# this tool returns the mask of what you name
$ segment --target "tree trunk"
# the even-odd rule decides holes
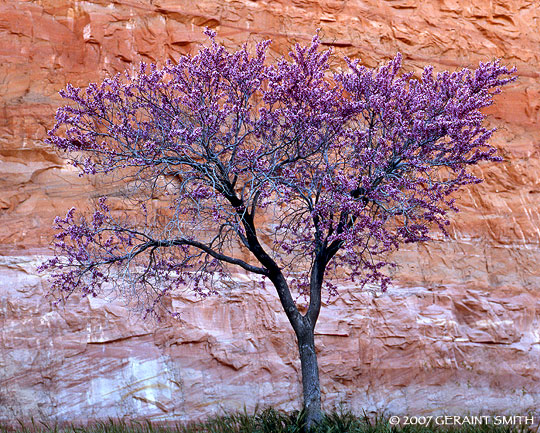
[[[296,334],[301,364],[302,380],[306,430],[314,426],[323,419],[321,404],[321,395],[317,357],[315,349],[314,332],[320,309],[320,292],[324,267],[314,266],[315,272],[311,277],[310,286],[310,305],[305,316],[301,315],[291,294],[288,285],[279,268],[274,263],[275,271],[269,275],[276,289],[285,312]]]
[[[297,333],[297,337],[301,364],[302,380],[304,404],[304,409],[306,417],[306,427],[309,432],[309,429],[322,420],[323,416],[321,408],[321,396],[317,358],[315,350],[314,337],[314,331],[310,326],[306,326],[301,332]]]

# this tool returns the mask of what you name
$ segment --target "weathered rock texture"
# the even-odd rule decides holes
[[[539,256],[540,226],[540,77],[540,7],[537,0],[443,0],[424,2],[413,0],[291,0],[235,1],[147,0],[89,1],[43,0],[33,2],[4,0],[0,2],[0,295],[0,419],[54,418],[74,421],[121,416],[187,420],[228,409],[269,403],[285,409],[298,407],[300,389],[294,337],[272,291],[260,292],[248,276],[237,274],[238,284],[220,297],[201,299],[180,293],[173,301],[183,320],[178,325],[144,323],[136,316],[129,317],[121,304],[108,305],[95,300],[71,301],[67,307],[54,308],[41,297],[47,283],[35,270],[40,255],[48,255],[52,218],[96,195],[95,185],[84,182],[42,141],[60,102],[57,92],[68,82],[81,86],[146,60],[160,62],[197,49],[204,25],[216,28],[226,46],[237,46],[247,39],[273,38],[275,55],[285,53],[293,41],[308,41],[319,27],[325,44],[372,67],[402,51],[407,69],[415,70],[429,63],[440,69],[455,69],[497,57],[518,68],[519,81],[500,96],[489,112],[491,121],[502,127],[493,139],[501,147],[505,163],[479,167],[486,182],[469,189],[458,198],[464,211],[456,216],[449,238],[399,251],[395,287],[381,297],[343,286],[342,297],[325,306],[317,330],[322,380],[326,408],[342,402],[352,408],[409,414],[524,413],[540,406]]]

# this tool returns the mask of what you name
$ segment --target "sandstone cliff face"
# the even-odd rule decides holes
[[[381,297],[345,286],[341,297],[325,306],[317,330],[322,382],[326,407],[345,401],[352,408],[414,415],[489,411],[524,412],[536,409],[540,402],[538,364],[540,359],[539,309],[540,173],[539,166],[540,122],[540,8],[535,0],[440,0],[434,3],[411,0],[367,0],[197,1],[147,0],[92,1],[44,0],[31,2],[3,0],[0,4],[0,247],[0,420],[35,417],[75,420],[122,416],[187,420],[225,409],[269,403],[287,409],[298,406],[300,391],[294,337],[273,293],[256,290],[250,276],[237,274],[237,284],[221,297],[202,300],[180,293],[173,301],[183,320],[178,324],[143,323],[137,316],[129,316],[121,304],[108,305],[96,300],[71,301],[67,308],[54,308],[41,296],[47,284],[34,267],[48,253],[52,219],[72,206],[82,206],[97,193],[94,185],[84,181],[43,140],[60,100],[56,93],[69,82],[80,87],[143,61],[160,62],[197,49],[205,26],[214,27],[227,47],[270,36],[275,54],[283,54],[294,41],[308,41],[319,27],[325,44],[372,67],[402,51],[406,69],[415,70],[430,62],[438,69],[455,69],[497,57],[518,68],[519,81],[499,96],[489,112],[491,121],[501,127],[494,138],[506,162],[478,168],[486,182],[465,191],[458,199],[463,211],[456,216],[449,238],[399,251],[395,287]]]

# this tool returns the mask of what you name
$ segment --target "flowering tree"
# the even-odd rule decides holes
[[[212,42],[193,56],[184,56],[162,68],[143,65],[135,75],[116,76],[82,90],[68,85],[61,95],[72,102],[57,111],[55,127],[49,132],[49,143],[68,153],[85,176],[99,173],[116,174],[127,187],[130,204],[122,211],[103,195],[92,217],[80,216],[72,208],[65,218],[56,218],[55,257],[41,267],[52,272],[52,292],[69,295],[75,292],[95,296],[110,288],[133,294],[146,313],[153,313],[170,291],[190,285],[202,295],[219,290],[219,284],[235,266],[272,283],[296,335],[301,363],[304,404],[308,426],[321,419],[320,387],[314,337],[323,289],[335,296],[334,276],[339,272],[360,284],[375,283],[385,288],[390,280],[383,271],[389,264],[387,255],[402,243],[427,241],[432,227],[445,231],[449,210],[456,210],[451,194],[465,185],[480,182],[467,168],[481,161],[500,161],[488,141],[494,130],[484,128],[481,109],[489,105],[501,86],[513,80],[512,72],[498,62],[481,63],[477,69],[433,74],[433,67],[426,67],[418,80],[412,73],[400,74],[401,55],[375,71],[345,57],[347,72],[329,73],[330,51],[320,52],[318,36],[307,47],[297,45],[288,57],[269,65],[264,59],[269,41],[258,44],[253,54],[246,47],[230,53],[215,41],[214,33],[206,31]],[[305,297],[305,309],[299,308],[298,296]],[[271,221],[259,219],[261,214],[272,215]]]

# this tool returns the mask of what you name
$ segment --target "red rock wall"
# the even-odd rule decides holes
[[[386,411],[412,415],[475,412],[524,413],[540,404],[539,262],[540,218],[540,127],[540,6],[536,0],[378,0],[181,1],[164,0],[74,1],[62,0],[18,1],[0,0],[0,372],[0,420],[35,417],[77,420],[122,416],[185,420],[227,409],[271,403],[285,409],[298,407],[300,389],[294,337],[272,292],[258,293],[249,276],[238,274],[238,285],[220,298],[201,300],[182,294],[173,300],[184,320],[180,326],[143,323],[136,317],[129,318],[121,305],[108,305],[96,300],[70,303],[69,308],[52,308],[41,296],[46,284],[34,267],[48,253],[52,219],[95,195],[95,185],[83,182],[43,140],[60,100],[57,93],[67,82],[81,86],[146,60],[158,62],[197,50],[204,26],[214,27],[226,46],[235,47],[248,40],[272,37],[275,55],[284,53],[294,41],[308,41],[319,27],[325,44],[372,67],[401,50],[407,70],[433,64],[438,69],[455,69],[498,57],[518,68],[520,80],[498,97],[490,112],[490,121],[501,128],[494,138],[506,162],[478,168],[487,182],[464,191],[458,199],[463,210],[452,225],[450,238],[399,251],[395,287],[380,297],[343,287],[343,297],[325,306],[317,329],[322,381],[326,408],[343,401],[356,411]]]

